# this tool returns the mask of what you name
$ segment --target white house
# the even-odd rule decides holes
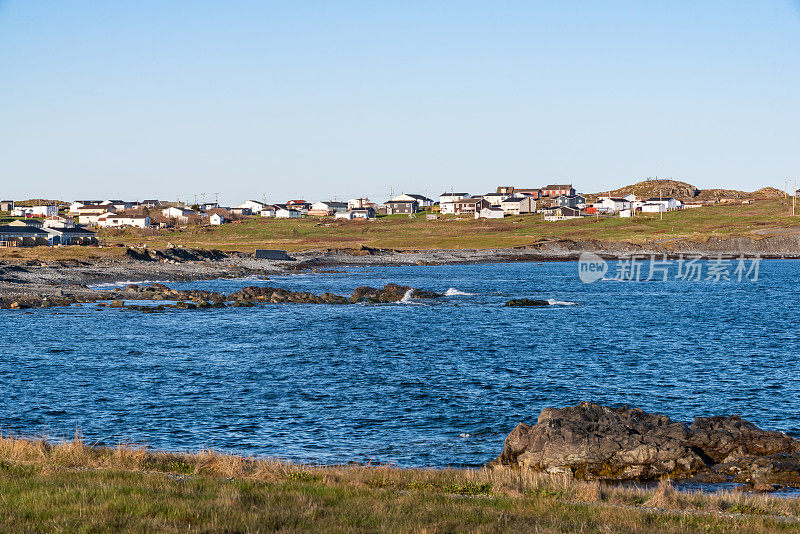
[[[228,221],[228,219],[217,213],[213,213],[209,218],[209,223],[212,225],[221,225]]]
[[[643,213],[657,213],[666,211],[666,207],[665,204],[658,202],[647,202],[642,205],[641,209]]]
[[[597,210],[598,212],[605,213],[617,213],[622,210],[627,209],[631,209],[631,202],[622,198],[600,197],[593,205]]]
[[[658,203],[664,205],[664,211],[670,211],[683,208],[683,203],[673,198],[651,198],[647,200],[647,204]]]
[[[334,214],[335,219],[353,220],[354,216],[353,212],[349,211],[344,211],[346,212],[338,212]]]
[[[630,218],[632,215],[632,210],[630,209],[624,209],[619,212],[619,217],[622,218]]]
[[[500,207],[504,214],[515,215],[530,213],[534,212],[536,209],[536,201],[530,196],[526,196],[522,197],[513,197],[505,199],[500,203]]]
[[[126,216],[110,212],[99,216],[95,224],[100,227],[124,227],[147,228],[150,226],[150,218],[146,216]]]
[[[441,205],[447,203],[449,203],[471,197],[469,193],[459,193],[451,192],[449,193],[442,193],[439,197],[439,204]]]
[[[481,218],[494,219],[501,219],[506,215],[503,209],[495,207],[486,207],[475,213],[475,218],[477,219]]]
[[[276,210],[275,215],[276,218],[301,218],[302,216],[301,211],[285,207],[281,207]]]
[[[58,216],[58,206],[52,205],[39,205],[41,206],[19,207],[15,207],[12,211],[12,216],[23,217],[21,216],[30,217],[43,217]]]
[[[189,217],[196,214],[193,210],[183,208],[175,207],[169,207],[162,210],[161,215],[169,219],[175,219],[179,222],[187,222]]]
[[[253,200],[248,200],[236,207],[242,209],[249,209],[252,214],[260,214],[263,209],[269,205],[265,203]]]
[[[347,205],[347,210],[360,209],[371,207],[373,209],[377,206],[366,197],[361,198],[356,198],[348,200]]]
[[[502,201],[512,197],[512,195],[508,194],[500,193],[494,192],[496,193],[488,193],[482,196],[487,201],[492,205],[500,205]]]
[[[260,216],[263,217],[275,217],[276,207],[273,205],[267,205],[263,206],[260,212]]]
[[[630,193],[620,197],[624,200],[626,200],[630,202],[635,202],[638,200],[635,194],[631,193]]]
[[[390,200],[396,202],[411,202],[416,201],[418,205],[419,209],[424,209],[433,206],[435,202],[431,199],[422,195],[414,194],[402,194]]]
[[[309,215],[320,216],[327,216],[341,212],[346,212],[348,209],[348,204],[343,202],[329,201],[324,202],[320,201],[312,204],[308,213]]]

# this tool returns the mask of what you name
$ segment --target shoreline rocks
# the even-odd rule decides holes
[[[767,487],[778,484],[800,487],[800,442],[783,433],[763,430],[737,416],[697,417],[691,425],[674,421],[665,415],[648,413],[636,408],[603,406],[588,402],[582,402],[574,407],[542,409],[535,426],[521,423],[507,436],[501,455],[489,464],[568,474],[578,479],[616,481],[646,481],[664,478],[689,479],[705,482],[739,482],[760,487]]]

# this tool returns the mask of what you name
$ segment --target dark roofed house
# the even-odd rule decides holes
[[[404,200],[391,200],[384,203],[387,215],[398,214],[411,214],[419,212],[419,203],[415,200],[410,201]]]
[[[51,245],[98,245],[98,240],[94,231],[82,227],[50,227],[43,230],[50,235]]]
[[[0,228],[0,247],[30,246],[45,245],[49,245],[49,234],[44,230],[27,225],[2,225]]]

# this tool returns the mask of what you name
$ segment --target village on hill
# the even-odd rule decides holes
[[[61,201],[44,200],[0,201],[0,247],[85,245],[99,245],[97,230],[112,228],[162,229],[195,226],[218,226],[253,218],[297,219],[310,217],[332,218],[338,221],[368,221],[390,216],[416,217],[423,213],[428,219],[453,218],[502,219],[508,216],[537,216],[548,223],[588,217],[603,218],[625,218],[698,208],[712,204],[751,203],[760,200],[785,197],[787,193],[775,188],[767,187],[751,193],[724,189],[701,190],[687,183],[673,180],[646,180],[623,188],[592,194],[578,193],[572,184],[551,184],[541,187],[497,186],[494,191],[482,194],[463,192],[444,192],[436,198],[414,193],[402,193],[380,204],[365,197],[345,201],[291,199],[281,203],[248,200],[234,207],[220,206],[218,202],[183,203],[156,200],[128,201],[118,199]]]

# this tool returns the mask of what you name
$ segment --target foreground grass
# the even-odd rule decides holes
[[[800,523],[800,502],[793,500],[735,494],[676,494],[668,484],[652,491],[613,488],[520,470],[408,470],[382,466],[315,467],[252,459],[206,451],[193,454],[154,453],[138,447],[92,448],[79,438],[58,444],[14,438],[0,438],[0,531],[230,531],[453,532],[459,531],[613,532],[796,532]]]

